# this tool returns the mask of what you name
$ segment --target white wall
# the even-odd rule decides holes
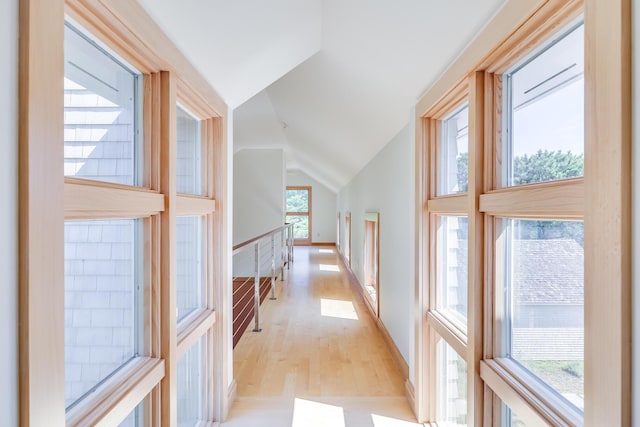
[[[16,426],[18,422],[17,413],[18,407],[17,368],[17,241],[17,178],[18,146],[17,140],[18,100],[17,68],[18,60],[17,52],[18,38],[18,0],[3,0],[0,4],[0,81],[5,93],[0,99],[0,237],[0,311],[0,340],[3,344],[0,353],[0,425]]]
[[[410,368],[410,378],[413,378],[413,356],[411,351],[413,347],[414,244],[414,203],[415,195],[414,160],[415,156],[413,125],[410,123],[379,152],[376,157],[338,193],[338,207],[341,223],[341,238],[340,247],[344,249],[344,217],[347,212],[351,212],[351,261],[352,269],[360,281],[363,282],[364,224],[364,212],[380,212],[380,292],[380,317]]]
[[[237,244],[278,227],[284,225],[284,206],[285,168],[284,151],[280,149],[246,149],[238,152],[234,155],[233,176],[233,243]]]
[[[312,242],[336,242],[336,193],[332,191],[302,171],[287,171],[286,182],[286,186],[312,186]]]

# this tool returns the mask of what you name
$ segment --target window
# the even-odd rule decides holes
[[[184,108],[178,105],[176,109],[177,119],[177,172],[176,191],[179,193],[202,194],[202,154],[201,125],[198,119]]]
[[[442,134],[440,147],[441,157],[439,161],[439,182],[438,195],[443,195],[461,193],[467,192],[468,186],[468,117],[469,109],[466,105],[453,113],[448,117],[442,120]]]
[[[379,229],[380,213],[366,213],[364,224],[364,254],[363,258],[364,262],[364,281],[363,285],[365,290],[364,295],[376,315],[379,314],[379,259]]]
[[[311,193],[311,187],[303,187],[287,186],[286,193],[286,223],[294,223],[294,240],[295,244],[311,244],[312,240],[311,221],[311,206],[312,202]]]
[[[545,42],[525,61],[502,76],[507,102],[505,118],[495,126],[504,135],[506,149],[495,157],[497,185],[515,186],[509,195],[512,205],[517,207],[519,198],[529,198],[525,184],[538,183],[537,190],[542,193],[538,201],[521,210],[505,207],[499,215],[489,208],[485,211],[495,226],[485,236],[486,241],[495,242],[494,263],[489,267],[495,274],[494,304],[504,304],[495,313],[495,342],[496,360],[505,371],[502,378],[511,377],[516,387],[532,388],[545,397],[542,403],[561,419],[581,419],[584,409],[584,232],[582,220],[583,207],[577,199],[574,221],[566,221],[566,200],[554,199],[549,192],[564,187],[569,194],[580,183],[574,179],[554,184],[556,180],[583,176],[584,133],[583,56],[584,31],[582,24],[569,26]],[[500,159],[505,159],[506,170],[499,170]],[[506,172],[506,180],[500,177]]]
[[[465,358],[460,356],[452,347],[447,344],[445,340],[440,340],[438,347],[438,365],[439,383],[438,391],[439,403],[439,414],[438,421],[444,423],[444,425],[454,427],[467,425],[467,368]]]
[[[203,419],[205,403],[206,371],[206,351],[206,337],[203,337],[195,344],[189,350],[178,362],[178,384],[177,388],[178,398],[178,427],[192,427],[198,424],[199,421]]]
[[[204,287],[205,281],[203,259],[203,234],[202,219],[199,217],[177,217],[176,222],[177,262],[177,300],[178,322],[182,321],[186,316],[198,309],[202,308],[205,302]]]
[[[88,38],[77,28],[67,24],[65,28],[64,107],[64,168],[65,176],[96,180],[129,185],[139,185],[141,168],[139,155],[141,138],[140,113],[141,74],[125,65],[113,55]]]
[[[137,2],[98,5],[89,1],[50,0],[47,5],[25,4],[21,34],[21,102],[30,107],[21,110],[21,156],[21,214],[30,219],[22,224],[20,328],[21,388],[26,391],[21,407],[21,418],[35,425],[170,425],[177,417],[178,377],[165,372],[179,372],[178,361],[184,355],[207,351],[207,370],[199,369],[202,380],[199,421],[216,424],[228,409],[228,330],[216,322],[216,312],[230,312],[225,273],[227,240],[224,222],[226,215],[225,122],[226,106],[186,60],[168,67],[167,58],[179,54]],[[136,16],[134,21],[119,20],[123,16]]]
[[[582,222],[539,220],[505,219],[503,223],[503,243],[501,256],[505,261],[505,311],[508,320],[505,324],[505,354],[533,373],[542,381],[580,410],[584,410],[584,232]]]
[[[503,155],[507,160],[505,185],[517,185],[583,176],[584,156],[584,29],[582,24],[568,33],[546,45],[543,50],[504,75],[506,97],[505,102],[505,151]]]
[[[141,338],[141,301],[142,281],[140,264],[141,260],[139,231],[140,227],[138,220],[129,219],[123,220],[69,221],[65,222],[65,399],[67,407],[72,406],[130,360],[139,355]]]
[[[630,171],[625,157],[629,156],[627,104],[623,102],[626,78],[611,77],[608,68],[628,72],[625,55],[616,54],[621,39],[597,36],[598,42],[585,45],[585,39],[595,39],[595,21],[601,29],[613,27],[599,14],[591,13],[589,24],[583,25],[583,2],[572,0],[560,6],[543,5],[536,10],[526,8],[529,17],[520,26],[503,33],[498,47],[479,37],[474,44],[486,44],[482,54],[468,53],[450,69],[457,73],[464,64],[477,63],[479,68],[465,71],[453,87],[435,83],[418,104],[419,162],[418,179],[420,200],[418,269],[421,281],[417,291],[422,310],[416,338],[416,407],[421,421],[453,422],[442,405],[452,393],[446,386],[441,346],[446,345],[464,360],[470,371],[467,380],[466,422],[470,425],[566,425],[600,424],[614,414],[616,424],[629,424],[630,416],[619,405],[629,405],[628,394],[620,390],[629,385],[629,316],[617,310],[630,307],[628,300],[630,270],[624,266],[629,243],[629,216],[629,178],[612,171],[609,166]],[[496,17],[508,27],[512,13],[503,9]],[[601,62],[603,53],[611,54],[612,63]]]
[[[437,309],[444,313],[461,327],[466,332],[468,285],[468,271],[467,267],[468,249],[468,221],[466,217],[442,216],[437,218],[439,223],[436,239],[439,245],[436,252],[437,262],[437,281],[436,288]]]

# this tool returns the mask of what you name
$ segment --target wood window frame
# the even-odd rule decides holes
[[[345,221],[344,244],[344,250],[343,255],[346,261],[347,267],[351,270],[351,247],[352,249],[351,240],[351,233],[352,229],[351,224],[351,212],[347,212],[345,215]]]
[[[23,220],[20,225],[20,340],[20,425],[114,425],[123,420],[141,401],[145,400],[145,425],[176,426],[176,366],[178,358],[198,339],[207,336],[208,381],[203,426],[225,419],[232,397],[233,384],[229,375],[231,339],[225,325],[229,323],[228,221],[227,158],[226,126],[227,110],[225,103],[153,21],[138,3],[118,0],[108,2],[83,0],[20,0],[20,210]],[[136,358],[99,386],[94,394],[65,413],[64,358],[64,322],[63,221],[71,219],[102,219],[142,217],[144,233],[144,344],[146,356]],[[143,73],[144,178],[142,187],[137,187],[73,178],[63,178],[63,75],[65,15]],[[178,328],[175,314],[176,298],[175,219],[177,215],[197,215],[205,218],[206,272],[206,307],[189,316]],[[202,119],[204,196],[175,194],[176,135],[176,103],[177,99]]]
[[[597,425],[631,425],[631,141],[631,2],[627,0],[597,1],[509,0],[461,55],[419,101],[416,107],[416,219],[417,225],[416,346],[415,411],[419,421],[431,421],[435,410],[429,366],[433,352],[427,317],[431,299],[428,286],[430,271],[429,210],[456,211],[464,204],[454,198],[433,204],[428,196],[434,177],[430,165],[431,118],[447,108],[447,98],[452,99],[458,87],[468,81],[470,106],[469,191],[466,202],[469,215],[469,276],[474,278],[470,299],[478,309],[469,319],[468,348],[469,425],[499,426],[501,399],[532,424],[555,423]],[[506,360],[494,357],[495,330],[491,320],[498,305],[494,289],[494,218],[503,216],[533,218],[551,217],[566,219],[585,218],[585,415],[579,414],[559,400],[522,384],[527,372],[520,372]],[[499,113],[501,81],[497,76],[581,13],[585,16],[585,178],[529,185],[521,188],[496,188],[499,174],[494,166],[494,153],[499,152],[500,132],[494,120]]]
[[[308,192],[308,211],[304,212],[285,212],[285,216],[295,216],[308,217],[308,239],[294,239],[294,245],[303,245],[308,246],[312,245],[312,186],[286,186],[286,190],[304,190]],[[286,199],[285,202],[286,205]]]
[[[379,287],[380,274],[379,270],[380,258],[380,212],[367,212],[364,216],[364,225],[363,230],[364,234],[363,245],[363,276],[364,280],[362,286],[362,291],[364,298],[370,306],[373,316],[380,318],[380,296]],[[375,300],[366,288],[368,280],[371,275],[375,285],[374,284]],[[375,240],[369,244],[367,242],[371,238]],[[367,271],[370,267],[372,271]],[[367,265],[371,262],[371,266]]]

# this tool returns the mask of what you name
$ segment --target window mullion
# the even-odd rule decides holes
[[[176,213],[177,209],[176,180],[176,88],[174,76],[169,72],[161,71],[160,75],[160,137],[159,141],[160,151],[160,191],[165,197],[165,210],[161,215],[161,238],[160,242],[161,272],[161,303],[160,307],[161,317],[161,356],[165,361],[165,376],[161,383],[161,415],[164,425],[177,425],[177,401],[176,397],[177,377],[177,364],[176,269]]]
[[[470,76],[469,91],[469,136],[468,191],[467,199],[468,215],[468,287],[467,364],[469,368],[467,372],[468,396],[468,425],[480,425],[484,417],[484,385],[479,375],[478,367],[484,356],[484,340],[483,309],[485,280],[484,273],[484,216],[479,209],[480,194],[484,191],[485,175],[483,158],[485,138],[485,72],[476,72]]]

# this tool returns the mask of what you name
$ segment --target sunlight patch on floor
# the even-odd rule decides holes
[[[333,254],[334,252],[334,250],[332,249],[319,249],[319,253],[328,253]]]
[[[337,265],[325,264],[319,264],[319,269],[322,271],[336,272],[340,272],[340,270],[338,266]]]
[[[336,300],[321,298],[321,316],[326,317],[330,317],[347,319],[352,320],[358,320],[358,316],[356,312],[355,307],[351,301]]]
[[[388,417],[383,416],[374,414],[371,414],[372,421],[374,427],[413,427],[417,425],[416,423]]]
[[[296,398],[294,404],[293,418],[292,427],[345,427],[344,412],[343,408],[336,406]]]

